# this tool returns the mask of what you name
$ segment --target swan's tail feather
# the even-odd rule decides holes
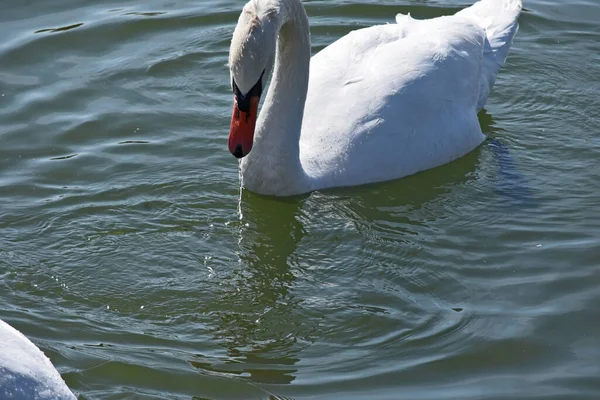
[[[482,109],[495,82],[497,73],[504,64],[509,52],[514,37],[518,29],[518,18],[522,8],[522,0],[482,0],[469,7],[458,12],[457,15],[474,21],[484,29],[486,33],[487,40],[485,44],[483,66],[480,85],[480,92],[478,102],[478,109]]]

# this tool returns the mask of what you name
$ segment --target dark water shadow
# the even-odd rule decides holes
[[[505,206],[510,209],[532,207],[536,205],[533,190],[527,178],[519,171],[509,146],[505,144],[499,139],[489,139],[486,143],[488,147],[494,155],[497,166],[497,171],[492,183],[495,192],[500,198]]]
[[[518,170],[518,162],[515,158],[509,144],[505,143],[502,137],[502,133],[495,126],[495,122],[492,116],[484,109],[479,114],[479,118],[483,132],[489,137],[484,143],[485,148],[493,154],[495,165],[495,173],[488,184],[497,195],[503,205],[503,209],[516,209],[532,207],[536,205],[535,194],[529,179]]]

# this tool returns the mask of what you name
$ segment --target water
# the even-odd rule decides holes
[[[600,202],[599,173],[600,3],[591,0],[566,2],[526,1],[514,47],[479,121],[491,140],[457,162],[395,182],[322,192],[280,201],[239,191],[237,164],[225,147],[232,102],[226,64],[230,37],[243,2],[230,0],[85,2],[80,0],[28,1],[6,0],[0,18],[0,317],[28,335],[52,360],[71,389],[83,399],[274,399],[600,399]],[[391,21],[397,12],[430,17],[456,12],[468,1],[307,1],[315,52],[351,29]]]

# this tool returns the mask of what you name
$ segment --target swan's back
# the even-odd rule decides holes
[[[495,0],[484,0],[454,15],[426,20],[415,20],[409,16],[397,15],[397,24],[375,26],[354,31],[329,46],[313,57],[300,144],[301,161],[305,169],[315,182],[314,189],[325,187],[355,185],[398,178],[441,165],[464,155],[479,145],[484,139],[476,114],[485,102],[497,72],[503,63],[516,28],[516,12],[508,7],[521,5],[513,0],[503,0],[502,6],[491,7]],[[507,9],[505,16],[485,15],[485,11],[496,12],[503,7]]]

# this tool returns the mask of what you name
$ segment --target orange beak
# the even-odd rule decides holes
[[[241,158],[247,155],[251,150],[253,144],[253,140],[258,111],[259,100],[259,96],[252,96],[244,102],[244,107],[239,107],[237,99],[234,96],[234,103],[229,135],[228,140],[228,146],[231,153],[237,158]],[[239,108],[246,109],[243,111]]]

